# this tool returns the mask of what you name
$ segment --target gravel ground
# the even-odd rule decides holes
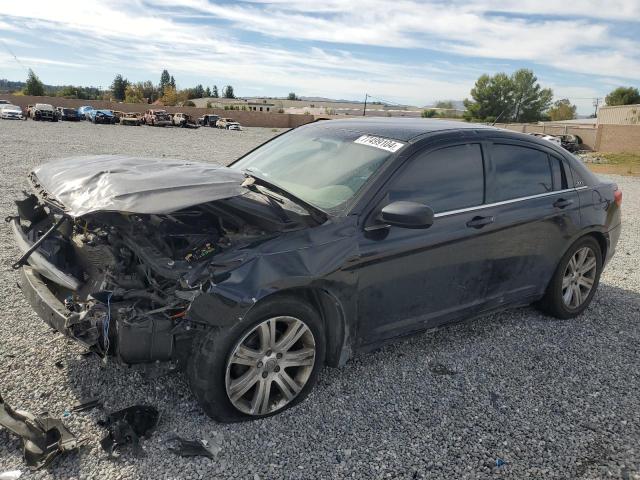
[[[179,374],[153,378],[141,371],[79,355],[82,349],[44,326],[24,300],[10,266],[17,254],[8,228],[0,228],[0,279],[4,286],[0,300],[0,388],[7,403],[36,413],[45,410],[57,416],[83,396],[99,395],[108,411],[137,403],[155,404],[163,414],[158,430],[143,444],[145,452],[140,459],[127,454],[115,461],[107,458],[98,443],[104,431],[95,423],[104,413],[99,410],[71,415],[65,421],[71,430],[88,441],[85,447],[56,461],[48,470],[25,474],[23,478],[171,479],[176,478],[432,478],[640,478],[640,178],[615,177],[624,192],[623,217],[625,224],[617,255],[607,269],[591,308],[580,319],[556,321],[528,308],[512,310],[420,335],[372,353],[358,355],[343,369],[324,369],[315,390],[302,405],[270,419],[234,425],[218,425],[203,414]],[[248,129],[243,132],[171,129],[0,121],[1,216],[13,213],[12,199],[19,196],[27,170],[49,158],[88,153],[120,153],[174,157],[225,163],[275,134],[269,129]],[[216,448],[216,459],[181,459],[165,449],[172,432],[187,438],[208,438]],[[24,468],[18,439],[0,430],[0,471]],[[506,463],[496,468],[498,458]]]

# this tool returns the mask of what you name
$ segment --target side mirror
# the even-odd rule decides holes
[[[381,219],[384,223],[400,227],[417,229],[430,227],[434,221],[434,213],[431,208],[421,203],[404,201],[396,201],[384,207],[381,212]]]

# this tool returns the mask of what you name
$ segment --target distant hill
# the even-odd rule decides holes
[[[26,82],[16,81],[12,81],[5,79],[0,79],[0,93],[8,93],[17,91],[21,90],[26,86]],[[46,85],[45,83],[44,87],[47,92],[55,93],[65,87],[60,86]]]
[[[24,89],[25,84],[24,82],[10,81],[6,79],[0,79],[0,92],[5,93],[12,92],[18,90]]]

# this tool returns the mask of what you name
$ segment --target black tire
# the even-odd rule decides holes
[[[252,308],[242,321],[232,326],[214,329],[196,339],[187,366],[187,376],[192,391],[207,415],[219,422],[225,423],[246,421],[263,418],[281,413],[304,400],[316,383],[319,370],[323,367],[325,355],[325,336],[321,318],[314,308],[305,302],[291,296],[280,296],[266,300]],[[225,380],[228,359],[237,345],[246,334],[263,321],[277,316],[291,316],[303,321],[312,332],[315,342],[315,359],[312,371],[306,383],[298,395],[281,408],[264,415],[251,415],[244,413],[233,406],[227,394]]]
[[[589,306],[598,287],[600,277],[602,270],[602,253],[601,248],[597,240],[591,236],[587,236],[579,239],[569,248],[560,261],[548,286],[544,296],[536,305],[540,310],[549,315],[561,319],[566,319],[573,318],[583,313],[585,309]],[[595,255],[596,263],[596,269],[592,287],[587,296],[577,308],[571,308],[567,306],[563,298],[563,279],[569,262],[576,253],[584,247],[590,248]]]

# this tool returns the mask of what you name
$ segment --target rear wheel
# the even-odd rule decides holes
[[[564,319],[574,317],[582,313],[589,305],[597,289],[602,269],[602,252],[599,244],[593,237],[589,236],[579,240],[570,247],[561,260],[543,298],[539,303],[540,309],[553,316]]]
[[[208,415],[220,422],[237,422],[270,416],[290,408],[303,400],[309,393],[316,381],[318,372],[324,363],[325,348],[323,327],[319,315],[310,305],[290,297],[281,297],[258,305],[252,309],[242,322],[229,328],[221,328],[213,330],[196,342],[187,370],[192,391]]]

